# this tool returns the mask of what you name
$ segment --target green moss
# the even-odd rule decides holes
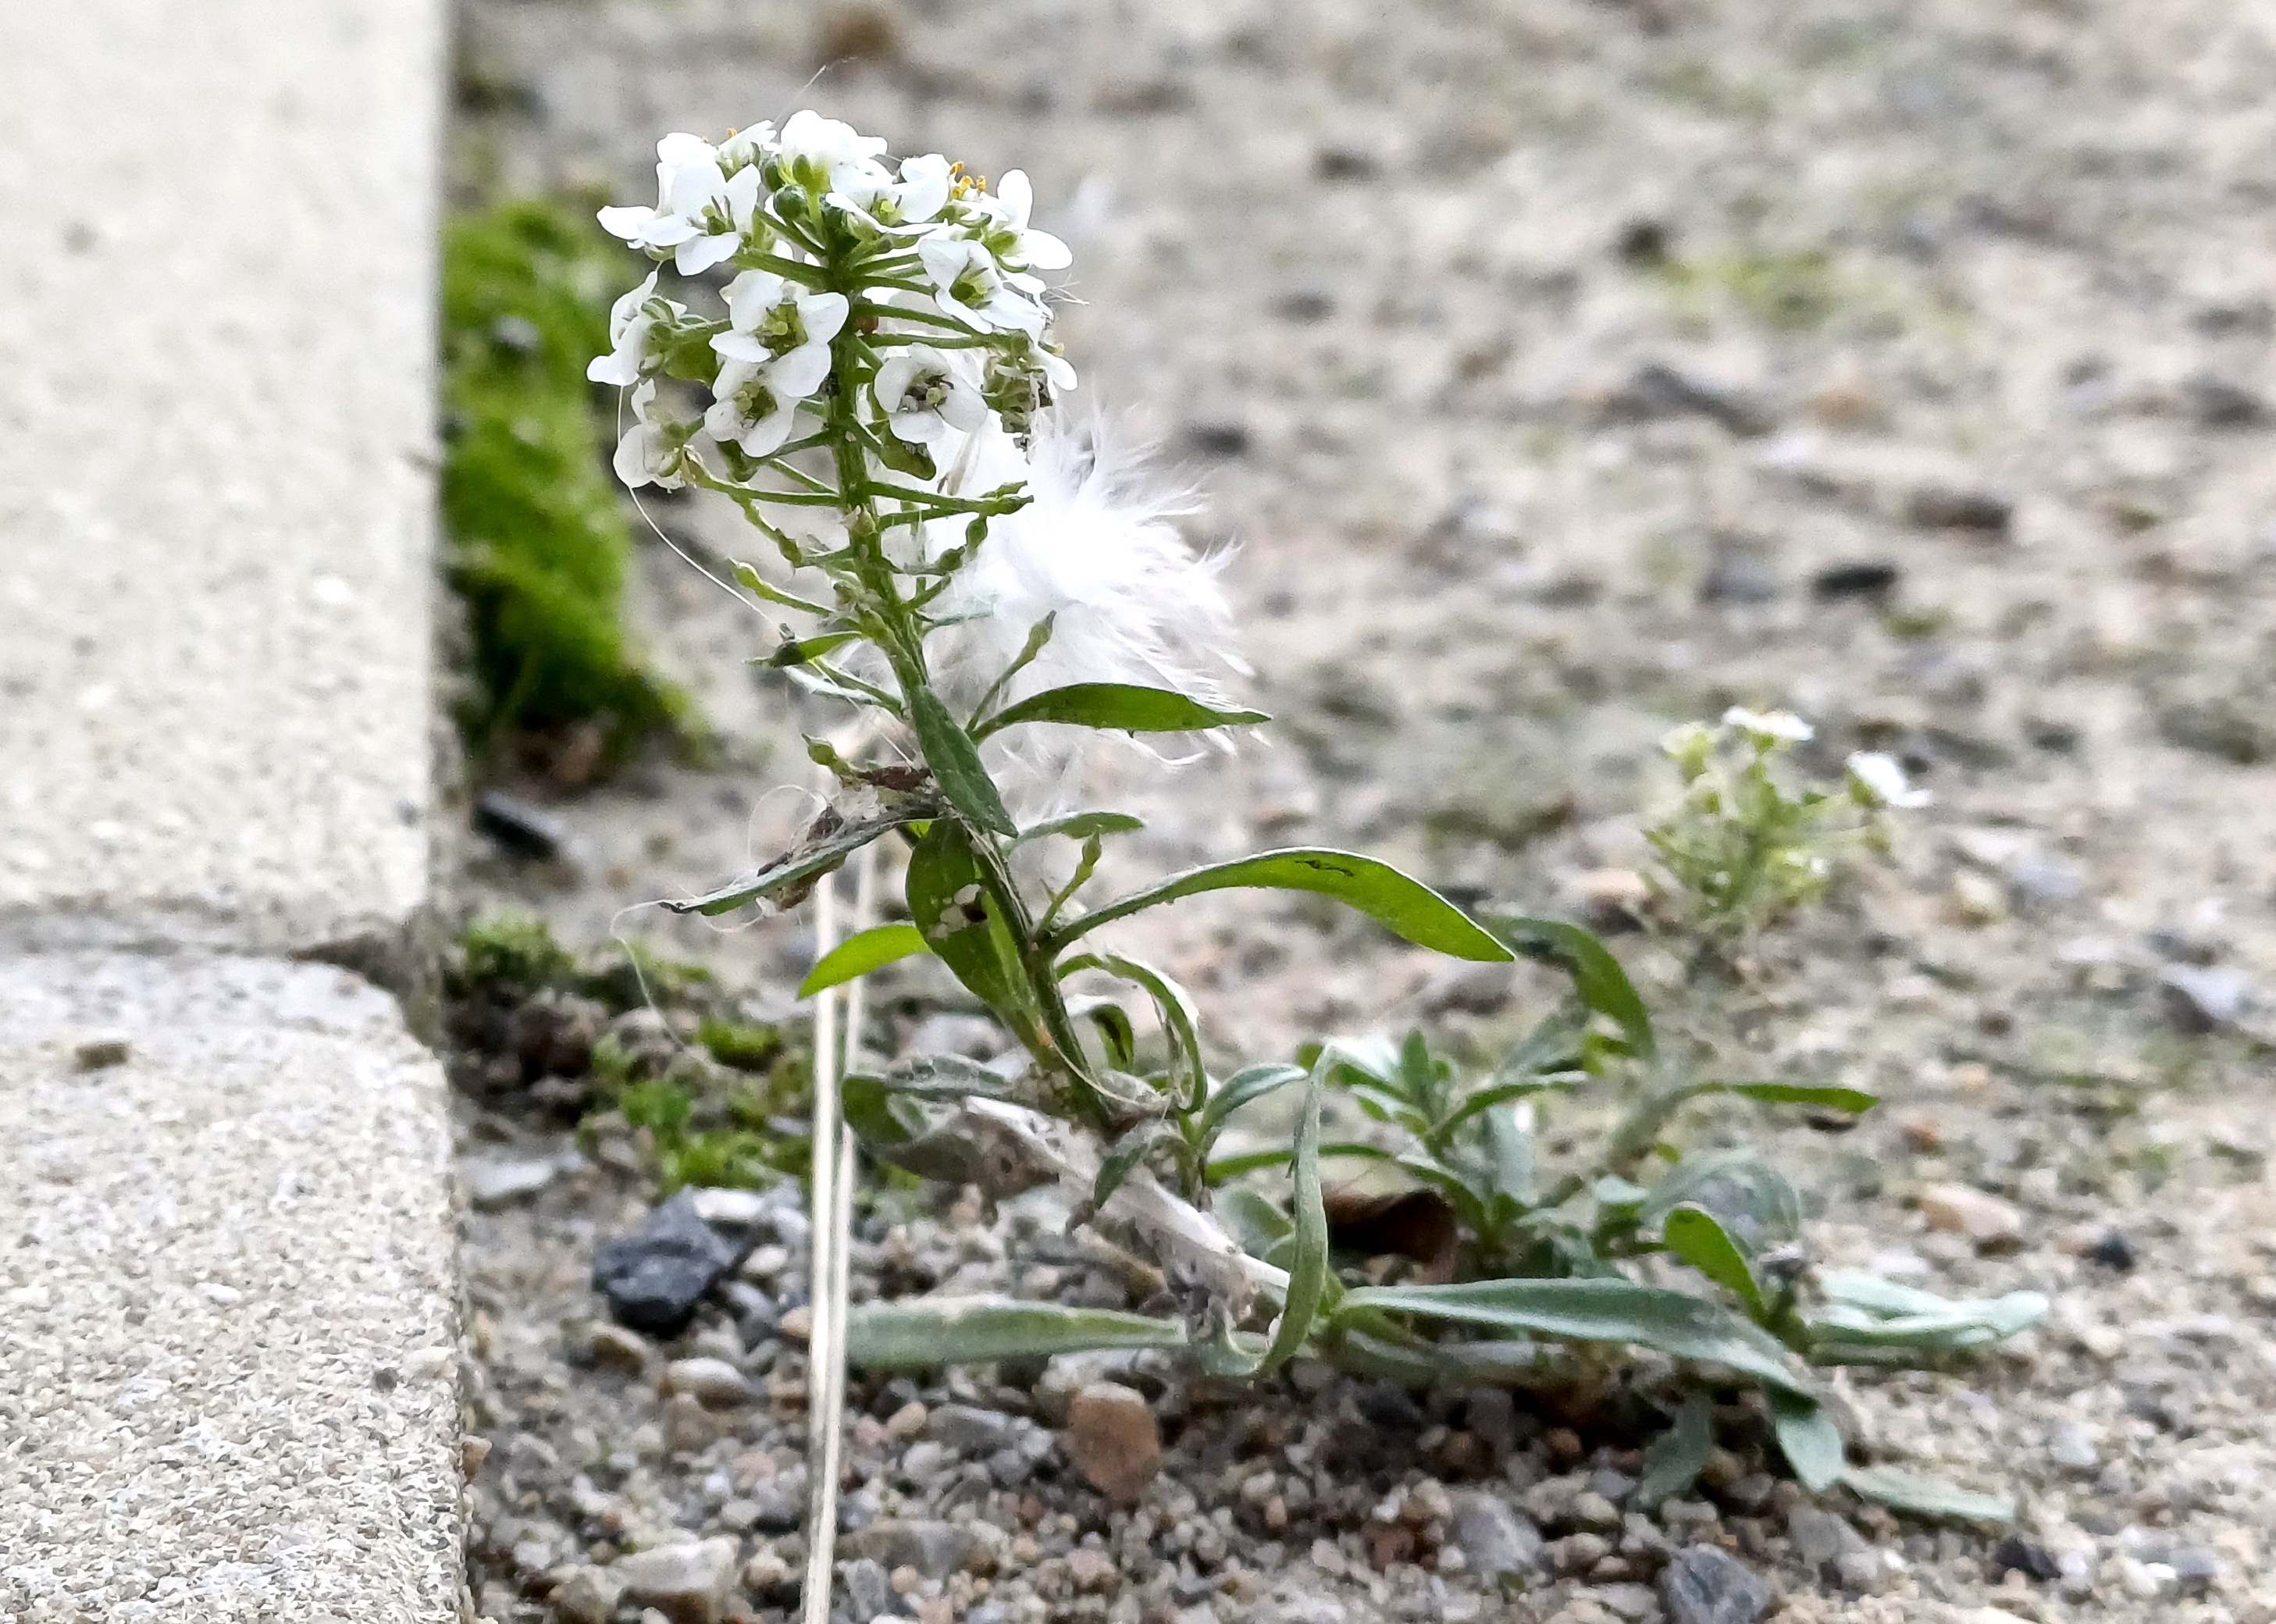
[[[712,1018],[702,1020],[698,1031],[698,1043],[722,1064],[747,1073],[768,1070],[785,1050],[782,1036],[775,1027]]]
[[[544,921],[536,917],[506,914],[479,920],[467,926],[460,938],[461,974],[469,990],[500,986],[531,992],[564,983],[575,970],[575,957],[556,942]]]
[[[664,958],[635,941],[621,941],[625,954],[620,958],[611,955],[607,962],[584,976],[580,990],[618,1013],[656,1003],[682,1003],[715,981],[712,972],[703,966]]]
[[[603,720],[618,750],[654,729],[687,726],[692,717],[686,699],[656,675],[628,645],[619,618],[632,542],[624,508],[604,469],[600,398],[583,376],[589,359],[607,347],[607,312],[613,284],[623,279],[622,253],[576,209],[562,202],[528,200],[463,215],[446,231],[443,277],[444,387],[449,440],[441,487],[452,578],[470,610],[478,691],[462,720],[477,747],[502,730]]]

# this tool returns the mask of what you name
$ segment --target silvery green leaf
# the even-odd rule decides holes
[[[972,1295],[858,1305],[851,1310],[846,1329],[847,1362],[870,1370],[915,1369],[1048,1357],[1060,1353],[1121,1348],[1176,1348],[1187,1345],[1182,1325],[1130,1313],[991,1295]]]
[[[2012,1522],[2015,1512],[2012,1495],[1970,1491],[1937,1478],[1886,1467],[1853,1468],[1846,1468],[1841,1480],[1860,1495],[1894,1510],[1919,1516],[1998,1524]]]
[[[805,999],[822,990],[856,979],[886,965],[928,951],[922,933],[914,924],[898,923],[876,926],[847,938],[819,960],[798,989],[798,998]]]
[[[1443,897],[1385,863],[1351,854],[1316,848],[1292,848],[1188,871],[1117,900],[1052,932],[1046,945],[1055,952],[1096,927],[1186,897],[1231,888],[1263,888],[1326,895],[1371,916],[1407,941],[1460,958],[1496,963],[1512,959],[1510,951]]]
[[[1248,1186],[1237,1186],[1218,1194],[1213,1208],[1249,1256],[1264,1257],[1278,1243],[1294,1233],[1294,1222],[1262,1192]]]
[[[1302,1081],[1308,1074],[1302,1067],[1285,1064],[1267,1063],[1244,1068],[1225,1081],[1210,1097],[1200,1117],[1200,1125],[1205,1141],[1215,1135],[1234,1112],[1289,1083]]]
[[[1789,1363],[1785,1348],[1758,1327],[1703,1299],[1617,1278],[1572,1279],[1497,1279],[1443,1286],[1404,1286],[1357,1288],[1343,1294],[1338,1313],[1369,1309],[1448,1321],[1513,1334],[1641,1346],[1690,1361],[1724,1365],[1772,1387],[1814,1399],[1817,1389]]]
[[[1727,1235],[1749,1256],[1796,1237],[1802,1218],[1800,1197],[1786,1177],[1752,1152],[1738,1151],[1683,1162],[1652,1185],[1637,1220],[1646,1229],[1656,1228],[1676,1206],[1691,1203],[1714,1215]]]
[[[1772,1082],[1749,1082],[1742,1083],[1716,1083],[1701,1091],[1734,1095],[1760,1103],[1794,1104],[1859,1114],[1879,1104],[1879,1097],[1866,1091],[1836,1085],[1819,1085]]]
[[[1902,1286],[1862,1271],[1828,1270],[1818,1279],[1824,1301],[1804,1311],[1804,1321],[1814,1339],[1823,1344],[1819,1358],[1867,1356],[1874,1350],[1931,1352],[1955,1351],[1984,1346],[2015,1334],[2043,1319],[2050,1306],[2045,1295],[2031,1292],[2011,1293],[1995,1299],[1952,1300]]]
[[[1018,843],[1058,835],[1081,839],[1096,836],[1136,831],[1145,827],[1142,820],[1132,815],[1116,812],[1094,810],[1078,812],[1041,822],[1019,831]]]
[[[715,915],[758,901],[771,900],[787,907],[804,898],[815,881],[839,867],[852,854],[893,830],[921,820],[921,814],[914,811],[885,813],[823,826],[820,819],[799,846],[747,877],[694,898],[667,900],[661,905],[672,913]]]
[[[1257,725],[1271,719],[1261,712],[1217,709],[1172,690],[1125,684],[1096,682],[1072,685],[1042,692],[1005,708],[974,726],[974,738],[983,739],[1001,729],[1027,723],[1054,723],[1131,732],[1197,732],[1225,726]]]
[[[1689,1492],[1703,1471],[1714,1444],[1713,1405],[1703,1394],[1694,1393],[1685,1400],[1670,1427],[1645,1450],[1642,1470],[1629,1504],[1648,1515],[1666,1500]]]
[[[1768,1393],[1777,1440],[1798,1481],[1813,1492],[1821,1492],[1847,1473],[1846,1451],[1840,1431],[1823,1404],[1773,1390]]]

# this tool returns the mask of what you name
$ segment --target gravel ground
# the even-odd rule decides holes
[[[459,171],[467,186],[641,187],[655,133],[778,117],[802,101],[990,172],[1023,164],[1079,256],[1066,334],[1085,378],[1200,479],[1243,617],[1275,742],[1173,780],[1106,761],[1089,793],[1150,818],[1120,879],[1270,842],[1351,843],[1536,911],[1579,911],[1638,855],[1636,817],[1665,792],[1652,746],[1665,726],[1740,702],[1790,705],[1820,724],[1819,765],[1862,746],[1895,750],[1936,793],[1888,871],[1855,877],[1824,916],[1764,945],[1744,1011],[1754,1063],[1882,1091],[1890,1104],[1840,1138],[1795,1128],[1779,1144],[1825,1203],[1814,1249],[1954,1292],[2047,1291],[2050,1324],[1969,1371],[1851,1378],[1845,1390],[1877,1454],[2022,1496],[2011,1538],[1794,1500],[1742,1455],[1654,1522],[1623,1514],[1630,1439],[1528,1405],[1398,1397],[1301,1370],[1259,1400],[1129,1370],[861,1388],[850,1579],[925,1619],[1653,1619],[1669,1548],[1714,1547],[1763,1579],[1783,1620],[2276,1619],[2261,1546],[2276,1517],[2276,1248],[2262,1083],[2276,981],[2276,467],[2267,459],[2272,17],[2201,0],[2018,4],[1266,4],[814,5],[471,3]],[[469,1102],[469,1170],[543,1161],[542,1190],[489,1189],[465,1242],[484,1371],[475,1580],[493,1619],[781,1613],[800,1441],[799,1226],[757,1217],[732,1299],[656,1347],[607,1330],[587,1282],[596,1238],[627,1227],[653,1193],[629,1141],[589,1142]],[[562,807],[576,861],[540,869],[478,859],[474,898],[536,905],[581,943],[624,928],[711,965],[730,998],[770,1013],[812,947],[794,920],[716,937],[620,910],[731,871],[787,816],[799,707],[741,666],[762,635],[654,549],[643,609],[663,656],[702,690],[728,742],[712,770],[649,765]],[[1230,1054],[1274,1056],[1304,1036],[1434,1018],[1485,1043],[1544,990],[1460,979],[1314,912],[1201,902],[1144,922],[1139,942],[1201,992]],[[895,1294],[944,1282],[1121,1301],[1131,1287],[1034,1209],[982,1215],[909,1201],[868,1217],[856,1290]],[[1165,1453],[1134,1507],[1096,1494],[1061,1406],[1087,1373],[1150,1400]],[[630,1594],[575,1567],[662,1545],[695,1597]],[[937,985],[899,984],[881,1044],[951,1009]],[[1480,1574],[1538,1533],[1543,1572],[1509,1596]],[[733,546],[717,514],[669,506],[666,528]],[[1648,986],[1673,974],[1634,936],[1615,942]]]

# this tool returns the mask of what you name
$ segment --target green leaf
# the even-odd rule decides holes
[[[1081,1222],[1098,1211],[1142,1163],[1149,1152],[1174,1135],[1168,1123],[1157,1119],[1142,1123],[1124,1134],[1105,1152],[1088,1203],[1088,1210],[1076,1215]]]
[[[1326,849],[1295,847],[1189,871],[1121,899],[1054,930],[1046,945],[1052,952],[1096,927],[1186,897],[1230,888],[1260,888],[1303,892],[1329,896],[1371,916],[1409,942],[1460,958],[1482,961],[1505,961],[1514,957],[1508,949],[1438,893],[1388,865],[1369,858]]]
[[[1203,1348],[1204,1365],[1214,1374],[1244,1378],[1270,1375],[1294,1355],[1309,1335],[1331,1282],[1330,1239],[1320,1177],[1320,1124],[1327,1059],[1312,1067],[1293,1150],[1293,1233],[1285,1243],[1293,1250],[1280,1314],[1262,1352],[1252,1357],[1228,1342]]]
[[[892,830],[921,819],[916,813],[891,813],[841,826],[821,837],[810,837],[800,846],[745,878],[691,899],[666,900],[661,905],[671,912],[713,916],[756,901],[786,898],[786,904],[803,899],[812,882],[840,867],[848,856]]]
[[[1483,1088],[1466,1097],[1453,1112],[1424,1135],[1434,1143],[1442,1143],[1458,1128],[1474,1118],[1498,1106],[1544,1093],[1561,1091],[1573,1086],[1572,1079],[1536,1078],[1531,1081],[1504,1083]]]
[[[1751,1151],[1740,1150],[1684,1162],[1653,1184],[1637,1212],[1637,1221],[1647,1229],[1656,1227],[1680,1205],[1695,1205],[1713,1215],[1727,1235],[1749,1256],[1797,1237],[1802,1218],[1800,1196],[1785,1176]]]
[[[1847,1473],[1845,1446],[1838,1428],[1822,1404],[1774,1390],[1768,1393],[1777,1440],[1798,1481],[1813,1493],[1822,1492]]]
[[[1630,1501],[1635,1508],[1648,1514],[1669,1499],[1689,1492],[1703,1469],[1714,1443],[1713,1405],[1704,1394],[1694,1393],[1685,1400],[1670,1427],[1645,1450],[1642,1471]]]
[[[1812,1356],[1831,1362],[1865,1357],[1877,1350],[1916,1353],[1961,1351],[2004,1339],[2040,1321],[2048,1310],[2047,1298],[2035,1292],[2014,1292],[1995,1299],[1951,1300],[1905,1286],[1862,1271],[1828,1270],[1819,1279],[1825,1301],[1805,1311],[1804,1323],[1817,1344]]]
[[[1022,1079],[1015,1080],[976,1060],[952,1052],[922,1056],[884,1074],[863,1074],[891,1093],[923,1100],[949,1101],[975,1096],[1035,1104],[1034,1089]]]
[[[829,606],[798,596],[770,583],[751,564],[738,559],[732,565],[737,581],[748,590],[764,600],[816,616],[827,616],[832,612]]]
[[[1840,1086],[1761,1082],[1722,1083],[1711,1085],[1711,1091],[1739,1096],[1759,1103],[1791,1104],[1844,1112],[1854,1114],[1867,1112],[1880,1103],[1878,1097],[1865,1091]]]
[[[1143,830],[1143,821],[1133,815],[1110,811],[1096,810],[1077,812],[1036,823],[1020,831],[1014,844],[1061,834],[1077,839]]]
[[[1142,960],[1110,953],[1092,953],[1063,964],[1059,971],[1064,975],[1086,968],[1095,968],[1142,987],[1150,998],[1184,1077],[1182,1111],[1200,1111],[1207,1096],[1208,1080],[1198,1033],[1199,1014],[1185,990],[1168,975]]]
[[[1713,1215],[1699,1207],[1686,1204],[1667,1213],[1662,1236],[1670,1251],[1683,1262],[1738,1296],[1750,1317],[1760,1324],[1767,1316],[1764,1302],[1746,1257]]]
[[[1618,960],[1592,932],[1561,921],[1497,915],[1489,922],[1497,937],[1527,957],[1556,962],[1572,976],[1577,994],[1588,1008],[1614,1022],[1636,1056],[1648,1060],[1656,1055],[1656,1043],[1649,1013]]]
[[[1281,1063],[1264,1063],[1242,1069],[1225,1081],[1209,1099],[1198,1120],[1204,1143],[1212,1139],[1233,1112],[1286,1085],[1303,1080],[1308,1074],[1304,1068]]]
[[[1114,683],[1081,683],[1048,690],[1012,704],[975,725],[974,737],[981,740],[1004,728],[1027,723],[1055,723],[1134,732],[1195,732],[1223,726],[1259,725],[1271,719],[1265,714],[1248,710],[1221,710],[1169,689]]]
[[[1893,1509],[1918,1516],[1999,1524],[2011,1523],[2015,1514],[2013,1496],[1969,1491],[1943,1480],[1885,1467],[1853,1468],[1846,1469],[1841,1480],[1860,1495]]]
[[[980,756],[973,738],[957,723],[930,687],[920,685],[907,694],[909,717],[917,736],[919,747],[949,803],[972,825],[1008,839],[1017,834],[1016,827]]]
[[[1246,1185],[1224,1191],[1215,1198],[1215,1211],[1250,1256],[1263,1257],[1294,1232],[1294,1222],[1261,1191]]]
[[[884,966],[929,951],[922,932],[913,924],[897,923],[876,926],[847,938],[817,962],[798,990],[797,997],[802,1000],[827,989],[854,980]]]
[[[984,1294],[858,1305],[850,1311],[846,1327],[847,1362],[870,1370],[914,1369],[1046,1357],[1061,1353],[1119,1348],[1175,1348],[1186,1346],[1186,1333],[1180,1324],[1130,1313]]]
[[[944,961],[962,983],[1024,1036],[1039,1028],[1008,927],[1000,918],[968,835],[952,819],[936,819],[912,853],[906,878],[906,898],[912,919],[929,950]]]
[[[1770,1335],[1713,1303],[1673,1290],[1644,1286],[1620,1278],[1566,1279],[1497,1279],[1451,1285],[1362,1287],[1344,1294],[1339,1313],[1367,1309],[1455,1322],[1512,1334],[1642,1346],[1689,1361],[1720,1364],[1761,1381],[1766,1385],[1814,1399],[1817,1390],[1788,1364],[1785,1349]]]
[[[806,665],[858,639],[861,634],[851,630],[820,634],[802,639],[787,639],[778,645],[774,653],[755,663],[772,669],[785,669]]]

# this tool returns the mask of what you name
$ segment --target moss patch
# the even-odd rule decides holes
[[[632,542],[625,511],[601,459],[601,398],[584,376],[588,359],[607,347],[607,312],[614,283],[623,280],[622,253],[576,208],[554,201],[520,201],[461,215],[445,232],[443,280],[444,390],[449,439],[441,489],[452,580],[470,610],[476,690],[461,721],[476,748],[503,732],[600,720],[618,752],[652,730],[685,727],[692,717],[685,697],[656,676],[628,645],[619,618]]]

